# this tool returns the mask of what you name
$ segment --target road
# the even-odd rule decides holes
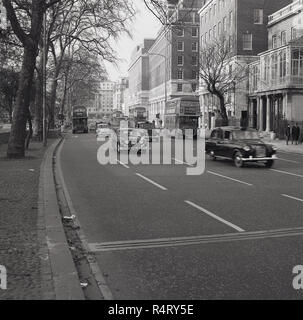
[[[303,155],[280,153],[281,158],[271,170],[259,165],[250,165],[242,169],[235,168],[231,162],[206,160],[206,172],[201,176],[188,176],[184,173],[188,165],[141,165],[135,166],[122,164],[102,166],[97,162],[97,151],[100,146],[94,135],[67,135],[61,154],[61,164],[66,184],[85,235],[104,275],[115,300],[116,299],[302,299],[303,291],[295,291],[292,285],[294,266],[303,264]]]

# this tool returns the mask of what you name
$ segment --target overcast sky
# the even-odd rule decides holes
[[[134,0],[134,2],[138,12],[134,21],[131,26],[131,32],[133,35],[133,40],[128,37],[123,37],[116,43],[114,45],[115,50],[118,52],[119,58],[123,60],[117,67],[108,63],[105,63],[106,68],[108,73],[111,80],[115,81],[121,76],[127,76],[127,72],[131,54],[135,47],[139,44],[143,43],[143,38],[154,38],[156,35],[160,27],[160,24],[156,17],[146,9],[143,0]]]

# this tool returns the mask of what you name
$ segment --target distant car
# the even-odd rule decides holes
[[[236,127],[222,127],[213,129],[211,133],[210,138],[206,140],[206,152],[213,160],[220,159],[229,159],[234,161],[235,166],[239,168],[243,167],[246,162],[261,162],[265,164],[265,166],[269,168],[273,166],[275,160],[278,159],[276,154],[277,148],[272,145],[264,143],[260,138],[258,131],[252,129]]]
[[[132,128],[120,128],[116,130],[116,134],[112,138],[112,142],[113,146],[118,152],[119,153],[123,151],[125,151],[130,152],[131,150],[136,152],[145,153],[148,149],[148,144],[149,138],[145,130],[136,129]]]
[[[96,125],[96,134],[97,138],[104,138],[111,137],[112,131],[108,124],[104,123],[100,123]]]
[[[89,131],[92,132],[96,130],[96,126],[95,123],[90,123],[88,127]]]

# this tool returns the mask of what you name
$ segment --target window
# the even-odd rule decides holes
[[[197,74],[196,70],[192,70],[192,79],[197,79]]]
[[[196,66],[197,64],[197,56],[192,56],[191,63],[192,65]]]
[[[286,75],[286,51],[285,49],[281,52],[280,57],[280,78],[284,78]]]
[[[223,32],[226,32],[227,28],[227,23],[226,25],[227,21],[227,19],[225,16],[223,19]]]
[[[295,76],[303,76],[303,50],[299,49],[294,49],[292,52],[292,75]]]
[[[178,92],[182,92],[183,90],[183,85],[182,84],[178,84],[177,86],[177,90]]]
[[[291,30],[291,37],[292,41],[294,38],[295,40],[297,36],[296,33],[296,28],[292,27]]]
[[[178,66],[183,66],[184,61],[183,56],[178,56]]]
[[[184,51],[184,42],[180,41],[178,43],[178,51]]]
[[[230,11],[229,16],[229,26],[231,30],[233,27],[233,13],[234,12]]]
[[[281,46],[286,45],[286,31],[282,31],[281,34]]]
[[[248,33],[244,34],[243,35],[243,50],[252,50],[252,34]]]
[[[192,35],[193,37],[197,37],[198,35],[198,28],[194,27],[192,29]]]
[[[178,71],[177,77],[179,80],[183,80],[183,71],[184,70],[180,69]]]
[[[263,9],[254,9],[254,24],[263,24]]]
[[[197,52],[198,50],[198,43],[197,42],[193,42],[192,45],[192,50],[193,52]],[[203,35],[201,38],[201,42],[203,45]]]
[[[276,80],[277,79],[278,63],[278,58],[277,53],[274,53],[272,56],[272,61],[271,78],[272,80]]]
[[[274,48],[272,49],[277,48],[277,36],[275,35],[273,36],[272,37],[272,48]]]

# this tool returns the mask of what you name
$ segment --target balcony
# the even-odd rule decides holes
[[[278,22],[279,21],[284,19],[296,13],[301,10],[303,10],[303,0],[298,0],[285,7],[280,10],[269,16],[269,20],[268,22],[269,26]]]

